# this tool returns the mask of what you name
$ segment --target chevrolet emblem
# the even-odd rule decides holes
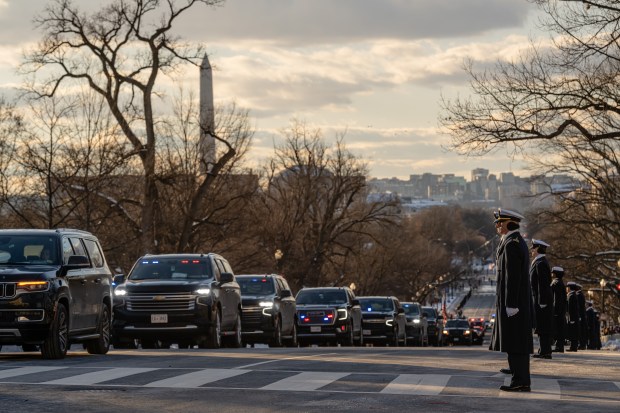
[[[163,301],[167,298],[164,296],[158,295],[153,297],[153,301]]]

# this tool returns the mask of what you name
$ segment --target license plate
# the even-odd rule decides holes
[[[364,329],[363,331],[363,335],[371,335],[371,330]]]
[[[459,338],[454,338],[455,343],[457,341],[459,341]]]
[[[320,333],[321,331],[321,326],[311,326],[310,328],[310,332],[313,333]]]
[[[168,322],[168,318],[167,314],[151,314],[151,323],[166,323]]]

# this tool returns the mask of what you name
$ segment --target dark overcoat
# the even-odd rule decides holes
[[[517,230],[505,235],[499,245],[496,254],[497,283],[496,294],[496,321],[494,325],[490,348],[492,350],[515,354],[533,354],[532,317],[532,294],[529,273],[529,255],[527,245]],[[513,308],[518,308],[519,312],[511,317],[507,316],[506,307]]]
[[[545,255],[538,255],[532,262],[530,269],[530,278],[533,296],[535,319],[535,329],[538,334],[551,334],[553,322],[553,295],[551,287],[551,269]]]
[[[586,316],[586,303],[585,296],[582,290],[577,290],[576,294],[578,302],[579,314],[579,319],[580,323],[579,328],[579,336],[580,346],[583,347],[587,345],[588,330],[588,326]]]
[[[567,296],[566,288],[562,278],[555,278],[551,284],[551,286],[553,297],[553,305],[554,327],[554,338],[563,340],[565,335]]]
[[[567,326],[568,338],[572,341],[578,341],[579,337],[580,324],[579,315],[579,306],[576,291],[570,291],[567,296],[567,304],[568,322]]]

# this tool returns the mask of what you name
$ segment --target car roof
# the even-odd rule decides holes
[[[348,290],[348,287],[303,287],[303,288],[299,290],[299,292],[303,291],[322,290],[344,290],[342,291]]]
[[[91,236],[95,236],[90,232],[86,231],[77,229],[61,228],[55,229],[0,229],[0,234],[13,235],[55,235],[63,233],[72,233]]]
[[[396,297],[392,296],[357,296],[358,299],[379,299],[398,300]]]
[[[139,258],[141,259],[150,258],[202,258],[216,255],[218,254],[208,253],[205,254],[201,253],[181,253],[177,254],[171,253],[165,254],[146,254]]]
[[[281,277],[280,275],[276,274],[236,274],[235,277],[238,278],[257,278],[261,277],[266,278],[274,278]]]

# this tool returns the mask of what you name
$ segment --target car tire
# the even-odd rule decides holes
[[[51,327],[46,338],[41,346],[41,351],[43,359],[63,359],[66,355],[69,344],[69,339],[68,334],[69,330],[68,319],[68,312],[65,305],[59,303],[55,312]]]
[[[393,337],[391,342],[390,345],[394,347],[399,347],[400,342],[399,337],[399,331],[398,327],[396,327],[393,332]]]
[[[361,328],[359,332],[359,337],[356,343],[356,345],[360,347],[364,347],[365,346],[364,339],[363,331]]]
[[[354,346],[354,335],[353,324],[351,321],[347,326],[347,334],[343,339],[339,340],[339,344],[343,347],[349,347]]]
[[[220,348],[222,344],[221,331],[221,317],[218,309],[214,310],[212,325],[208,329],[207,334],[203,341],[201,348],[205,348],[214,349]]]
[[[274,329],[273,334],[269,342],[269,347],[282,347],[283,343],[282,342],[282,333],[281,318],[279,317],[278,316],[274,323]]]
[[[294,322],[292,328],[291,334],[291,338],[287,339],[285,343],[287,347],[299,347],[299,343],[297,335],[297,331],[296,322]]]
[[[97,329],[99,336],[97,339],[91,340],[86,343],[86,349],[89,354],[105,354],[109,351],[110,343],[111,319],[111,315],[109,307],[104,304],[99,318]]]
[[[227,337],[227,346],[231,348],[242,348],[242,334],[241,317],[238,312],[235,326],[234,335]]]

